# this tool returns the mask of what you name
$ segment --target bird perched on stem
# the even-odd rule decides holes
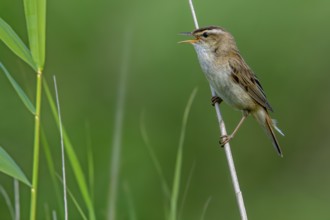
[[[200,28],[191,32],[185,32],[181,34],[195,37],[193,39],[179,42],[182,43],[189,43],[193,45],[197,54],[202,69],[209,82],[215,91],[217,96],[211,98],[212,106],[223,101],[235,108],[241,110],[243,114],[242,118],[234,130],[231,135],[221,136],[220,142],[222,146],[229,142],[234,136],[246,118],[251,114],[263,128],[271,139],[274,146],[280,156],[282,156],[282,152],[274,132],[274,129],[283,134],[277,126],[275,121],[269,115],[269,111],[273,111],[267,99],[264,91],[257,77],[243,59],[238,49],[235,41],[232,35],[221,27],[212,26]]]

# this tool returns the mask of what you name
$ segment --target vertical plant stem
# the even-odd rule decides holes
[[[91,134],[90,130],[89,123],[86,123],[86,138],[87,152],[87,156],[88,174],[88,182],[89,184],[91,201],[94,202],[94,175],[94,163],[92,145]]]
[[[63,126],[63,137],[65,145],[65,149],[67,154],[67,158],[68,158],[71,164],[73,171],[74,174],[76,178],[78,186],[80,190],[82,197],[84,200],[89,213],[89,219],[91,220],[95,220],[96,218],[93,203],[89,192],[84,173],[74,149],[72,144],[66,131]],[[57,125],[59,126],[58,115],[57,109],[56,106],[55,101],[54,101],[46,81],[44,80],[43,84],[48,101]]]
[[[53,184],[52,188],[56,197],[58,205],[60,215],[61,215],[65,212],[64,211],[62,204],[62,197],[60,191],[60,190],[57,179],[56,178],[56,174],[54,162],[52,158],[52,153],[50,150],[51,147],[50,146],[46,137],[45,131],[44,130],[42,126],[41,129],[41,137],[40,135],[41,140],[41,144],[43,148],[42,148],[45,154],[46,159],[48,167],[48,171],[50,175]],[[49,210],[46,212],[44,213],[50,214],[50,212]],[[48,220],[52,219],[49,216]]]
[[[55,210],[52,211],[52,216],[53,218],[51,219],[56,220],[57,220],[57,215]]]
[[[183,149],[185,137],[188,118],[193,101],[197,93],[197,88],[195,88],[192,92],[190,96],[187,104],[185,108],[183,117],[178,148],[176,161],[175,170],[173,181],[172,192],[170,203],[170,209],[169,220],[177,220],[178,215],[177,210],[178,206],[178,202],[180,183],[182,165],[183,155]]]
[[[11,218],[10,219],[14,220],[15,216],[15,213],[14,208],[11,202],[11,200],[8,194],[5,189],[4,189],[2,185],[0,185],[0,196],[2,195],[8,208],[10,215]]]
[[[20,194],[19,189],[19,181],[16,179],[14,179],[14,195],[15,201],[14,199],[15,203],[14,202],[15,206],[15,220],[20,220],[20,199],[19,192]]]
[[[207,200],[203,208],[202,215],[201,216],[201,220],[204,220],[206,213],[208,207],[211,201],[212,197],[210,196]]]
[[[183,194],[182,199],[180,206],[179,213],[177,214],[179,214],[178,218],[179,220],[182,219],[181,216],[183,212],[183,208],[186,201],[186,200],[188,193],[191,183],[192,178],[195,168],[196,162],[194,162],[191,169],[190,170],[187,181]]]
[[[38,178],[39,162],[40,140],[40,122],[41,108],[42,86],[42,72],[39,68],[37,76],[36,98],[36,109],[35,118],[34,139],[34,144],[33,163],[33,167],[32,182],[31,193],[30,214],[30,220],[35,220],[36,218],[36,212],[37,196]]]
[[[128,72],[129,62],[131,34],[127,29],[124,39],[124,45],[122,61],[120,74],[119,79],[117,96],[115,117],[115,121],[113,139],[111,155],[110,174],[110,185],[108,201],[108,220],[116,220],[116,209],[117,203],[118,187],[120,171],[121,154],[122,146],[121,140],[122,138],[122,129],[123,125],[125,104],[126,96],[126,88]]]
[[[62,172],[63,188],[64,206],[64,219],[67,220],[68,220],[68,214],[67,195],[66,174],[65,169],[65,161],[64,142],[63,134],[62,123],[60,107],[59,96],[57,86],[56,78],[57,77],[53,76],[54,84],[56,99],[58,116],[59,126],[60,136],[61,148],[62,166]]]
[[[229,142],[225,144],[224,148],[231,177],[233,185],[240,214],[242,220],[248,220],[247,215],[243,198],[242,193],[240,189],[239,183],[234,163],[233,159]],[[223,136],[228,134],[227,133],[224,121],[223,121],[219,105],[220,104],[216,104],[215,107],[218,121],[221,135]],[[191,10],[195,26],[196,29],[200,28],[199,27],[192,0],[189,0],[189,3]],[[210,86],[212,96],[216,96],[215,90],[213,89],[211,85]]]

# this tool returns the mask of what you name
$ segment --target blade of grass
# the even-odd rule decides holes
[[[181,214],[182,216],[183,209],[190,186],[192,177],[195,169],[196,163],[194,162],[192,167],[189,173],[188,179],[186,184],[182,198],[182,200],[180,205],[179,214],[179,218],[177,219],[181,219]]]
[[[169,220],[176,220],[177,218],[177,207],[180,183],[181,172],[183,153],[183,147],[184,143],[187,124],[188,118],[192,104],[197,92],[197,88],[195,88],[192,92],[190,96],[187,104],[185,108],[182,123],[178,148],[176,161],[175,170],[172,189],[171,202]]]
[[[162,190],[164,194],[164,212],[166,216],[165,219],[169,218],[167,216],[169,212],[168,201],[170,201],[171,197],[170,189],[167,182],[165,178],[159,161],[150,143],[147,130],[145,126],[144,119],[144,111],[142,111],[140,119],[140,130],[142,138],[146,146],[158,175],[161,183]]]
[[[46,0],[37,0],[38,22],[39,38],[38,36],[39,44],[38,42],[39,54],[39,68],[43,69],[45,61],[45,57],[46,31]]]
[[[15,205],[15,220],[20,220],[20,204],[19,189],[19,181],[16,179],[14,179],[14,195],[15,201],[14,199],[15,203],[14,203]]]
[[[87,152],[87,158],[88,172],[88,176],[90,191],[92,201],[94,201],[94,161],[93,156],[92,143],[90,134],[91,134],[89,125],[90,124],[86,123],[86,134]]]
[[[28,34],[30,48],[32,56],[34,61],[38,67],[38,71],[42,71],[43,69],[45,58],[45,41],[46,35],[45,31],[46,25],[46,0],[24,0],[25,17],[26,19]]]
[[[57,214],[55,210],[53,210],[52,213],[52,220],[57,220]]]
[[[161,181],[163,192],[166,198],[166,199],[170,199],[170,190],[166,180],[163,174],[163,172],[161,166],[157,157],[150,143],[150,142],[147,131],[145,127],[144,118],[144,113],[142,112],[140,119],[140,130],[142,137],[143,140],[147,148],[153,163],[159,176],[160,181]]]
[[[118,188],[120,167],[120,163],[122,146],[121,142],[122,136],[122,131],[124,115],[125,104],[126,94],[126,83],[128,75],[129,61],[130,52],[131,36],[130,32],[127,30],[124,36],[124,45],[120,69],[121,67],[119,78],[116,102],[115,118],[113,138],[111,154],[110,171],[110,181],[108,201],[108,214],[107,218],[110,220],[116,220],[116,209]]]
[[[60,136],[61,148],[62,169],[63,188],[64,209],[64,219],[67,220],[68,220],[68,215],[67,196],[67,188],[66,179],[65,160],[65,155],[64,148],[63,133],[62,124],[61,115],[59,98],[56,80],[56,78],[57,77],[53,76],[55,92],[56,102],[58,115],[59,127]]]
[[[37,70],[35,62],[34,62],[30,52],[26,45],[23,42],[20,38],[10,26],[1,18],[0,19],[0,40],[1,40],[7,45],[10,50],[29,65],[36,71]]]
[[[88,219],[90,220],[94,220],[96,219],[95,214],[93,203],[88,189],[88,185],[83,171],[73,147],[65,129],[65,127],[63,127],[63,138],[65,145],[65,149],[72,168],[79,188],[86,205],[88,210],[89,215]],[[59,127],[59,123],[57,115],[58,115],[55,103],[48,86],[47,82],[44,79],[44,88],[47,99],[52,111],[53,116],[57,125]]]
[[[31,186],[31,184],[25,175],[20,168],[16,163],[5,150],[1,147],[0,148],[0,171],[22,182],[29,186]]]
[[[204,205],[201,217],[201,220],[204,220],[206,214],[207,208],[208,208],[211,201],[212,197],[210,196]]]
[[[77,200],[73,195],[71,191],[68,189],[68,193],[70,197],[77,209],[80,215],[83,220],[88,220],[88,219],[86,215],[83,211],[83,210],[79,204]]]
[[[51,212],[50,212],[48,204],[46,204],[48,203],[44,204],[44,219],[47,220],[51,220]]]
[[[126,181],[124,184],[124,190],[126,195],[126,199],[128,204],[128,208],[129,220],[137,220],[135,208],[134,203],[131,192],[130,191],[129,185]]]
[[[0,67],[3,71],[6,76],[15,90],[18,95],[23,103],[32,114],[34,115],[36,111],[34,106],[26,94],[23,90],[10,74],[3,64],[0,61]]]
[[[10,198],[8,194],[5,189],[4,189],[2,185],[0,185],[0,193],[3,197],[7,206],[12,220],[15,220],[14,213],[14,208],[10,200]]]
[[[50,146],[44,131],[45,130],[41,129],[41,141],[45,155],[49,172],[49,174],[53,183],[53,189],[54,189],[57,200],[58,205],[60,212],[61,217],[64,213],[64,210],[62,204],[62,197],[60,191],[60,187],[56,178],[56,173],[53,158],[52,160],[52,155]]]
[[[76,207],[82,218],[82,219],[87,220],[88,220],[88,219],[84,212],[83,211],[83,210],[79,204],[77,199],[75,197],[72,192],[68,187],[67,190],[67,191],[74,204]],[[63,184],[63,180],[59,174],[56,174],[57,179]]]

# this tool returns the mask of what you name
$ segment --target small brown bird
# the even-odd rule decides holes
[[[272,120],[268,112],[273,110],[266,98],[265,93],[257,77],[246,63],[240,54],[233,36],[222,28],[215,26],[200,28],[192,32],[186,32],[181,34],[195,37],[195,39],[183,41],[181,43],[189,43],[193,45],[197,54],[202,69],[209,82],[214,89],[217,95],[211,99],[213,106],[216,102],[220,103],[224,101],[231,106],[242,111],[243,116],[231,135],[222,136],[220,141],[223,146],[232,139],[248,115],[252,114],[257,121],[263,127],[267,134],[271,139],[275,148],[280,156],[283,156],[280,146],[277,140],[273,129],[277,130],[280,134],[284,135],[276,125],[275,120]]]

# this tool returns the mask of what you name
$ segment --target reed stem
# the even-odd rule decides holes
[[[240,214],[242,220],[248,220],[247,215],[243,198],[242,193],[240,189],[239,183],[234,163],[233,159],[229,142],[225,144],[224,148],[230,173],[233,185]],[[216,104],[215,107],[216,112],[220,130],[221,136],[227,135],[227,130],[226,132],[225,124],[222,117],[219,105],[220,104]],[[200,28],[199,27],[192,0],[189,0],[189,3],[193,18],[195,26],[196,29]],[[216,96],[215,90],[213,89],[211,85],[210,86],[212,97]]]
[[[35,220],[36,218],[36,213],[37,195],[38,179],[39,163],[40,141],[40,122],[41,108],[42,86],[42,72],[39,68],[37,75],[36,99],[36,107],[35,118],[34,139],[34,143],[33,164],[32,185],[31,189],[30,218],[30,220]]]

